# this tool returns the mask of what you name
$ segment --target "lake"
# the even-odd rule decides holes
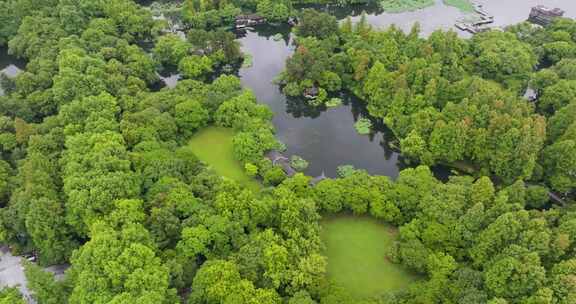
[[[354,128],[354,122],[360,117],[369,117],[362,103],[353,97],[343,93],[341,97],[346,103],[341,107],[329,109],[319,109],[308,106],[301,100],[288,98],[282,94],[278,85],[271,81],[284,69],[285,61],[294,51],[290,29],[285,26],[262,26],[239,35],[238,39],[241,43],[243,51],[253,56],[253,66],[240,69],[239,73],[243,86],[254,91],[259,101],[268,105],[275,112],[274,122],[279,140],[287,145],[287,155],[298,155],[311,162],[306,174],[314,176],[324,173],[329,176],[335,176],[337,166],[350,164],[374,174],[384,175],[395,178],[400,170],[405,167],[401,155],[388,148],[388,141],[392,139],[390,132],[377,121],[373,121],[376,127],[374,132],[368,136],[359,135]],[[437,29],[452,30],[456,21],[466,16],[456,8],[444,5],[442,0],[438,0],[434,6],[415,11],[395,14],[382,12],[376,5],[336,6],[312,6],[334,14],[340,21],[350,15],[354,21],[358,21],[362,12],[366,12],[368,21],[372,26],[384,28],[393,24],[405,30],[409,30],[415,22],[419,22],[424,36]],[[565,9],[567,17],[576,18],[576,1],[568,0],[477,0],[495,19],[494,26],[505,26],[523,21],[528,17],[531,7],[539,4]],[[23,67],[23,63],[8,55],[5,48],[0,48],[0,69],[13,77]],[[161,75],[168,86],[172,87],[178,82],[178,74]],[[276,40],[271,37],[278,33],[282,34],[283,40]],[[444,176],[448,171],[440,169],[435,171]],[[459,32],[465,38],[470,34]]]
[[[284,70],[285,61],[292,53],[294,49],[288,28],[280,28],[285,39],[277,41],[270,36],[276,33],[271,27],[265,26],[253,31],[248,31],[240,40],[244,52],[253,55],[253,65],[248,68],[242,68],[239,73],[243,86],[253,90],[259,101],[268,105],[275,114],[273,121],[276,128],[278,139],[287,145],[286,155],[298,155],[311,162],[306,174],[314,176],[324,173],[329,176],[336,176],[337,166],[350,164],[374,174],[381,174],[396,177],[400,167],[399,154],[388,149],[387,141],[391,136],[382,125],[372,134],[368,136],[359,135],[354,128],[354,122],[360,117],[369,117],[361,102],[347,94],[342,94],[344,105],[336,108],[324,109],[308,106],[305,100],[286,97],[272,80]]]
[[[286,144],[288,155],[299,155],[311,163],[306,173],[313,176],[323,173],[332,177],[336,175],[336,167],[349,164],[375,174],[397,177],[400,170],[406,167],[400,155],[389,148],[387,142],[393,138],[384,126],[378,126],[373,134],[366,136],[359,135],[354,128],[354,122],[360,117],[368,117],[362,103],[345,94],[341,97],[348,103],[338,108],[330,109],[316,109],[306,106],[305,102],[288,98],[281,93],[279,86],[271,81],[284,69],[285,61],[293,53],[294,48],[289,30],[285,27],[260,26],[239,36],[243,51],[253,56],[253,66],[241,69],[239,75],[244,86],[253,90],[259,101],[268,105],[275,114],[274,122],[279,140]],[[467,15],[455,8],[446,5],[440,0],[434,6],[416,11],[394,14],[382,12],[376,5],[358,6],[309,6],[329,12],[341,20],[351,15],[353,21],[358,21],[363,11],[367,13],[367,20],[372,26],[384,28],[394,24],[408,32],[416,21],[421,25],[422,36],[428,35],[436,29],[454,29],[454,23]],[[495,16],[495,26],[503,26],[517,23],[526,20],[532,7],[538,4],[565,9],[567,17],[576,17],[576,1],[560,0],[483,0],[476,2],[484,5],[484,9]],[[434,172],[440,177],[445,177],[448,173],[449,169],[438,167]],[[285,39],[277,41],[271,37],[277,33],[281,33]],[[465,37],[470,37],[468,33],[458,32]]]

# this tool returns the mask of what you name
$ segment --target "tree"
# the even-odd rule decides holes
[[[193,55],[191,56],[187,56],[183,58],[179,61],[178,68],[184,77],[194,79],[201,79],[212,72],[212,61],[209,57],[205,56],[200,57],[200,56]]]
[[[66,142],[67,151],[65,159],[64,178],[64,191],[67,196],[66,204],[67,222],[74,227],[78,233],[87,234],[89,226],[103,215],[107,214],[113,210],[113,202],[117,199],[136,197],[140,190],[138,177],[132,172],[123,140],[120,134],[109,131],[101,133],[82,133],[68,138]]]
[[[320,39],[324,39],[336,34],[337,34],[338,30],[338,24],[336,18],[328,14],[319,12],[315,10],[311,9],[304,9],[301,13],[298,25],[296,29],[298,35],[302,37],[307,37],[312,36]]]
[[[287,21],[290,16],[291,10],[291,1],[280,1],[262,0],[258,1],[256,11],[257,13],[266,18],[267,21],[272,22],[283,22]]]
[[[538,290],[544,284],[546,277],[545,270],[540,264],[540,260],[537,254],[530,252],[523,248],[514,245],[504,251],[501,258],[496,257],[494,263],[493,261],[485,271],[486,283],[487,288],[497,297],[510,298],[518,298],[530,295]]]
[[[255,288],[251,282],[241,278],[240,274],[237,267],[233,262],[221,260],[213,260],[207,262],[200,268],[195,277],[192,289],[191,299],[196,303],[255,303],[277,303],[281,303],[280,297],[272,290],[268,290]]]
[[[26,302],[22,297],[22,296],[17,288],[13,287],[9,288],[10,287],[3,287],[0,291],[0,304],[25,304]]]
[[[75,252],[71,260],[72,264],[68,275],[74,286],[68,299],[69,303],[102,302],[109,302],[128,303],[132,302],[153,303],[174,303],[176,299],[176,291],[169,288],[169,276],[168,269],[156,255],[153,249],[153,243],[148,232],[139,222],[144,218],[141,201],[116,201],[117,209],[106,218],[106,222],[98,221],[92,225],[90,233],[91,239],[79,250]]]
[[[187,42],[176,35],[172,34],[164,35],[160,37],[155,45],[153,53],[157,61],[163,64],[177,66],[190,52],[192,45]]]
[[[244,91],[242,94],[229,100],[223,102],[218,108],[214,116],[215,123],[223,127],[231,127],[237,129],[242,129],[246,127],[248,123],[257,120],[264,122],[270,121],[273,115],[269,108],[256,102],[256,98],[251,91]]]
[[[320,208],[325,212],[332,213],[337,213],[341,211],[344,203],[343,201],[342,194],[346,189],[337,181],[332,179],[326,179],[319,182],[314,188],[314,194],[315,200]]]
[[[576,272],[576,261],[573,259],[569,259],[561,262],[553,266],[551,275],[552,281],[551,287],[554,292],[555,297],[558,301],[558,303],[565,304],[569,303],[575,299],[576,299],[576,289],[573,283],[571,283]]]
[[[544,112],[550,114],[555,112],[561,109],[566,106],[571,102],[576,99],[576,81],[563,80],[559,80],[558,82],[550,86],[546,87],[543,91],[542,95],[539,99],[538,103],[538,107]]]
[[[194,132],[199,129],[207,125],[210,117],[208,111],[204,108],[202,104],[194,100],[190,100],[177,104],[174,109],[175,115],[175,120],[180,132],[186,136],[190,136]]]
[[[40,267],[31,263],[25,263],[25,273],[27,281],[27,287],[32,291],[34,299],[39,303],[54,304],[64,303],[67,302],[68,295],[64,283],[56,281],[54,274],[51,273],[44,270]]]
[[[576,147],[576,141],[572,140],[567,140],[563,141],[559,141],[546,148],[543,153],[543,160],[542,162],[546,169],[546,177],[553,189],[562,192],[567,192],[576,187],[576,176],[573,174],[576,169],[576,157],[573,152]]]
[[[537,62],[536,57],[533,53],[532,49],[526,44],[520,41],[513,35],[509,33],[496,31],[490,31],[474,37],[472,47],[477,57],[475,63],[479,73],[489,79],[494,79],[503,82],[509,86],[518,89],[520,85],[528,79],[530,73]]]

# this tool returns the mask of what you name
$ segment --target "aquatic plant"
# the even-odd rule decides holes
[[[337,167],[337,173],[339,177],[344,178],[352,175],[356,170],[354,166],[352,165],[342,165]]]
[[[355,124],[354,126],[358,133],[362,135],[365,135],[370,133],[372,125],[372,123],[369,119],[365,118],[360,118]]]
[[[290,163],[291,167],[295,169],[297,171],[303,171],[307,169],[309,165],[308,161],[297,155],[293,155],[292,157],[291,155]]]
[[[242,68],[248,68],[253,66],[253,56],[250,54],[244,54],[244,60],[242,64]]]
[[[470,13],[474,12],[474,7],[470,0],[443,0],[444,5],[452,6],[457,8],[463,12]]]
[[[342,99],[338,98],[331,98],[326,102],[326,106],[330,108],[334,107],[338,107],[338,106],[342,105]]]
[[[412,11],[420,9],[434,5],[435,1],[433,0],[382,0],[380,3],[381,7],[387,12],[392,13],[399,13],[408,11]]]

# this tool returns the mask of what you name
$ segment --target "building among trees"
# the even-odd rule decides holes
[[[551,24],[554,19],[563,16],[565,12],[562,9],[558,8],[551,9],[542,5],[537,6],[532,8],[530,15],[528,20],[533,23],[538,24],[544,26]]]

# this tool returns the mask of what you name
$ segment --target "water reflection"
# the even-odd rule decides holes
[[[379,174],[397,177],[400,167],[400,156],[387,146],[390,135],[381,122],[374,120],[375,131],[368,136],[358,135],[353,124],[361,117],[369,117],[363,104],[349,94],[343,92],[340,97],[343,101],[343,105],[337,108],[315,107],[311,106],[304,100],[297,98],[288,98],[283,95],[278,85],[274,84],[272,80],[284,70],[285,61],[294,51],[289,28],[264,26],[242,34],[239,39],[242,44],[243,51],[253,56],[253,67],[241,69],[239,73],[243,86],[252,89],[260,102],[266,103],[275,113],[273,122],[276,128],[278,138],[287,145],[289,155],[300,155],[311,162],[307,174],[318,175],[324,172],[327,176],[336,176],[337,166],[350,164],[368,171],[373,174]],[[276,40],[271,37],[280,31],[284,39]]]

